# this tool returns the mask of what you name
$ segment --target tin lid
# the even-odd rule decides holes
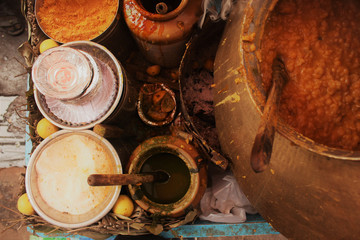
[[[54,98],[64,100],[76,98],[83,93],[92,81],[93,74],[93,70],[88,58],[81,52],[75,49],[67,47],[56,47],[51,49],[50,49],[41,54],[35,62],[32,69],[32,78],[36,87],[43,95]]]

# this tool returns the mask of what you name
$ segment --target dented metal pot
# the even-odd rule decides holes
[[[270,165],[263,173],[254,173],[250,165],[250,158],[251,150],[259,124],[266,97],[261,78],[257,51],[260,47],[266,19],[278,1],[272,0],[251,0],[249,1],[238,1],[231,14],[218,50],[215,62],[215,88],[217,93],[214,98],[216,123],[222,149],[233,161],[233,170],[241,187],[252,204],[271,225],[287,237],[293,239],[356,239],[360,234],[357,224],[360,220],[358,212],[360,208],[360,187],[358,183],[360,179],[360,157],[359,152],[355,152],[329,148],[311,141],[298,133],[282,122],[277,125]]]

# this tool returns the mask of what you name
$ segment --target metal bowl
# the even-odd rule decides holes
[[[118,0],[117,2],[118,2],[117,6],[117,10],[113,17],[112,18],[111,23],[107,28],[106,30],[101,33],[97,36],[91,39],[75,39],[72,41],[79,40],[90,40],[96,42],[101,42],[108,34],[109,36],[109,32],[113,32],[115,27],[118,26],[119,18],[118,16],[120,7],[119,8],[120,4]],[[41,22],[39,19],[38,13],[40,8],[44,3],[45,0],[36,0],[35,3],[35,17],[38,24],[43,33],[49,38],[50,38],[60,43],[65,43],[57,39],[56,39],[47,32],[45,31],[44,26],[42,26]]]
[[[54,225],[66,228],[77,228],[89,225],[99,220],[107,214],[112,208],[120,194],[121,186],[111,186],[104,189],[93,189],[94,187],[85,190],[78,185],[87,184],[87,169],[91,168],[91,164],[97,165],[96,171],[102,171],[104,162],[95,162],[100,158],[92,156],[94,161],[89,163],[89,161],[78,161],[81,154],[64,153],[65,159],[76,166],[69,166],[64,164],[64,170],[60,171],[54,164],[54,159],[48,159],[44,158],[47,152],[55,150],[50,147],[62,140],[76,136],[85,137],[87,140],[84,146],[88,146],[89,142],[95,143],[96,149],[101,149],[97,151],[104,151],[105,156],[110,158],[107,164],[109,170],[103,173],[122,174],[122,169],[121,162],[115,150],[107,140],[88,130],[74,132],[65,130],[61,130],[48,137],[39,144],[31,156],[26,172],[25,183],[28,196],[31,204],[38,215],[48,222]],[[86,202],[86,196],[83,202],[76,202],[77,210],[72,203],[75,199],[74,195],[80,193],[87,196],[92,192],[95,199],[99,197],[98,204],[92,206]],[[86,183],[82,182],[82,178],[74,183],[70,188],[66,187],[63,188],[59,187],[63,182],[72,178],[67,176],[79,176],[75,170],[81,171],[86,179]],[[51,189],[54,197],[60,198],[62,202],[60,204],[49,197],[49,191],[46,189]],[[72,210],[64,211],[65,206],[71,206]],[[75,155],[76,159],[69,159]],[[57,194],[58,189],[63,190]],[[63,192],[70,189],[72,191]],[[87,149],[82,152],[88,152]],[[49,179],[47,175],[51,175]],[[54,178],[57,174],[58,178]]]
[[[79,124],[75,124],[71,122],[64,121],[53,114],[47,105],[46,101],[45,96],[40,93],[37,89],[34,89],[34,95],[36,103],[42,115],[55,125],[62,129],[73,130],[83,130],[92,128],[95,125],[109,119],[115,118],[123,114],[124,109],[127,105],[127,102],[133,103],[135,111],[136,98],[130,101],[129,92],[128,80],[125,72],[120,63],[110,51],[101,45],[90,41],[77,41],[69,43],[62,45],[86,52],[95,57],[109,66],[113,72],[115,76],[117,91],[112,103],[108,110],[97,119],[90,122],[83,122]],[[102,109],[94,109],[94,111],[98,111]]]

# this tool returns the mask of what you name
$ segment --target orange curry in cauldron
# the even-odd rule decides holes
[[[288,71],[290,79],[282,92],[279,115],[287,123],[305,136],[317,142],[328,146],[350,150],[360,150],[360,1],[354,0],[280,0],[267,20],[261,45],[261,53],[260,64],[264,89],[269,90],[271,83],[271,65],[277,53],[281,55]]]

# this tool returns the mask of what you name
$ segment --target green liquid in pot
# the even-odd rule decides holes
[[[148,158],[143,165],[140,172],[142,173],[149,172],[153,172],[161,170],[169,174],[170,177],[169,180],[163,183],[159,182],[148,183],[144,183],[141,187],[144,194],[152,201],[157,203],[166,204],[173,203],[181,199],[186,193],[190,185],[190,173],[188,168],[183,160],[177,156],[173,154],[167,153],[159,153]]]

